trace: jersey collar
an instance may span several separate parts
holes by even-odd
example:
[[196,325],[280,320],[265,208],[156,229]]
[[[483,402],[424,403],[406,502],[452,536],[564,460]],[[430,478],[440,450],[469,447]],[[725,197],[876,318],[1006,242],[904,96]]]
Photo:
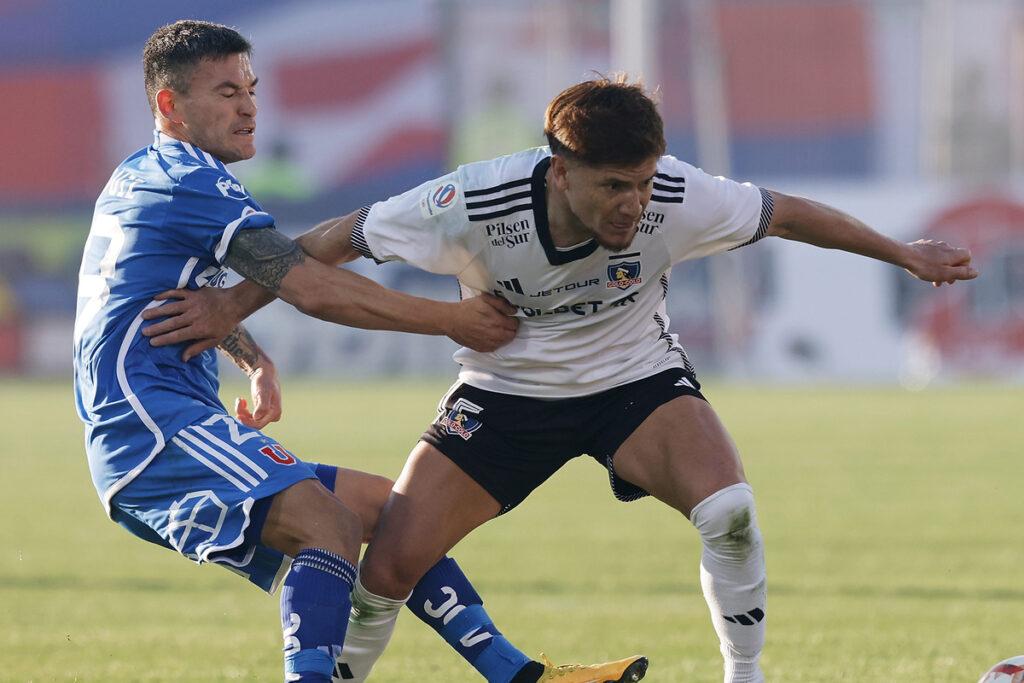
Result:
[[551,157],[544,157],[534,168],[531,181],[532,197],[538,238],[544,249],[548,262],[552,265],[562,265],[588,257],[597,249],[598,245],[596,241],[592,239],[574,248],[567,250],[561,250],[556,247],[551,236],[548,218],[548,212],[545,176],[551,164]]
[[165,154],[172,149],[181,155],[187,155],[199,163],[216,169],[223,172],[229,172],[224,164],[211,155],[192,144],[178,140],[156,129],[154,129],[154,148]]

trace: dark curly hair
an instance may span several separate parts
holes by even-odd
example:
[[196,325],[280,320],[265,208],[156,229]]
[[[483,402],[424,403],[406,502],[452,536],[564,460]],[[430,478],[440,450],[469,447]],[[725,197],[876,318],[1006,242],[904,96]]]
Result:
[[216,59],[240,53],[251,54],[252,45],[234,29],[223,25],[197,20],[182,20],[161,27],[147,40],[143,53],[144,78],[146,93],[151,109],[156,113],[156,94],[160,89],[168,88],[183,94],[188,94],[194,69],[204,59]]

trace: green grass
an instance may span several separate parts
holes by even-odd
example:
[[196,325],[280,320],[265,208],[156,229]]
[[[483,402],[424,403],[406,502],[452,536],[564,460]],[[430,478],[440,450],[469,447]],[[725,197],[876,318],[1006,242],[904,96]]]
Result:
[[[893,388],[822,389],[719,386],[709,380],[708,394],[738,443],[756,493],[769,567],[769,630],[763,663],[768,681],[783,683],[837,681],[971,682],[1004,657],[1024,653],[1024,601],[1021,494],[1024,388],[964,385],[910,394]],[[136,540],[106,519],[90,482],[68,384],[4,379],[0,392],[5,449],[0,456],[0,633],[4,647],[1,681],[78,681],[82,682],[282,680],[277,602],[219,567],[197,567],[171,553]],[[535,657],[543,650],[556,661],[594,661],[642,652],[650,656],[649,682],[709,683],[721,680],[716,642],[698,586],[699,542],[685,518],[650,500],[621,505],[610,498],[604,473],[588,459],[575,460],[516,511],[478,530],[454,554],[475,583],[500,628],[524,651]],[[429,419],[446,383],[320,384],[291,381],[285,383],[285,420],[268,430],[298,455],[397,476],[406,452]],[[373,679],[376,683],[481,680],[435,635],[407,612]]]

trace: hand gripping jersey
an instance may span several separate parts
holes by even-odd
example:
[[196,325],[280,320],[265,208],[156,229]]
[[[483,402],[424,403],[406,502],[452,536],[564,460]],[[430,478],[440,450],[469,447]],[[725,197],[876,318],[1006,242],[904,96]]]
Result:
[[259,207],[221,162],[199,149],[156,132],[154,144],[127,158],[115,171],[97,201],[80,269],[74,344],[75,405],[86,430],[86,448],[93,480],[109,512],[109,499],[137,475],[181,428],[226,410],[218,397],[217,352],[208,350],[184,364],[180,359],[185,344],[156,348],[140,332],[143,309],[159,304],[152,298],[167,289],[221,285],[227,272],[222,262],[231,238],[241,229],[274,226],[273,218]]
[[379,262],[401,260],[427,271],[458,276],[464,298],[491,291],[517,306],[521,324],[514,340],[490,354],[460,348],[453,357],[461,366],[460,379],[476,387],[502,393],[547,398],[584,396],[643,378],[670,367],[692,368],[676,335],[670,333],[665,304],[671,265],[752,243],[763,237],[771,217],[771,194],[752,185],[710,175],[669,155],[659,160],[652,196],[631,246],[618,254],[589,241],[565,250],[554,247],[548,227],[544,177],[550,165],[550,150],[537,148],[497,159],[460,166],[456,171],[397,196],[361,209],[352,237],[354,248]]

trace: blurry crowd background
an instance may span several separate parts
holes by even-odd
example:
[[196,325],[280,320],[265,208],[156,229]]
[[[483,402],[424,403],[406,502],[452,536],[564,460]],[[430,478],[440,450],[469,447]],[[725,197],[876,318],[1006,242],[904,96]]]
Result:
[[[143,42],[158,26],[185,17],[231,24],[253,41],[258,84],[257,157],[231,168],[288,234],[447,172],[456,164],[541,144],[545,103],[562,88],[598,73],[625,71],[658,88],[671,153],[711,171],[835,204],[898,238],[936,237],[972,247],[982,276],[974,282],[936,290],[888,266],[779,241],[676,267],[670,297],[672,325],[702,372],[776,381],[900,381],[910,388],[965,377],[1024,379],[1024,5],[1018,0],[240,0],[156,2],[61,0],[2,0],[0,12],[0,373],[58,375],[69,372],[77,271],[94,201],[115,164],[151,140],[152,120],[144,97],[140,59]],[[348,330],[304,318],[277,301],[253,318],[250,328],[285,373],[345,378],[372,375],[452,375],[452,343],[446,339]],[[458,296],[454,279],[425,275],[399,264],[351,266],[395,288],[442,299]]]

